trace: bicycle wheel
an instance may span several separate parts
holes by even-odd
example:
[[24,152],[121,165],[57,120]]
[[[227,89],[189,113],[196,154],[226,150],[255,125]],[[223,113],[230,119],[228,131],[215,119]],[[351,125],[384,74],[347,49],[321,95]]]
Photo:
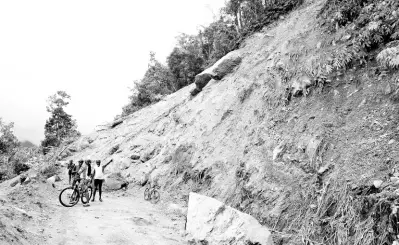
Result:
[[144,200],[149,200],[150,198],[150,189],[148,188],[146,188],[144,192]]
[[87,188],[82,194],[81,199],[81,201],[84,205],[85,204],[89,203],[91,196],[92,198],[93,191],[91,186],[90,186],[88,187]]
[[154,203],[154,204],[159,202],[160,198],[160,193],[155,189],[153,189],[151,193],[151,202]]
[[71,187],[66,187],[68,188],[63,189],[60,194],[59,196],[59,200],[61,204],[65,207],[71,207],[77,204],[79,200],[79,193],[75,188]]

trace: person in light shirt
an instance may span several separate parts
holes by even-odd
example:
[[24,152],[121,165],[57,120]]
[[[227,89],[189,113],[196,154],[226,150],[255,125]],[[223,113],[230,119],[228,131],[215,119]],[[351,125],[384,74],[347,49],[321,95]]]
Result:
[[102,185],[104,181],[104,170],[113,160],[112,158],[109,162],[104,165],[101,165],[101,161],[99,160],[96,161],[96,164],[93,169],[93,174],[92,174],[94,181],[94,191],[92,199],[92,202],[96,201],[95,200],[95,196],[98,189],[99,193],[99,201],[102,202]]

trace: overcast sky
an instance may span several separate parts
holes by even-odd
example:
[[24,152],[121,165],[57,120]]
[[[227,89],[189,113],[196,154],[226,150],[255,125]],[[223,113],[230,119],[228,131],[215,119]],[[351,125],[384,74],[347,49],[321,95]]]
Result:
[[20,140],[29,140],[37,144],[44,138],[44,124],[49,115],[46,111],[46,99],[58,90],[64,90],[71,95],[71,103],[65,110],[77,120],[79,130],[84,134],[90,133],[96,125],[112,120],[116,114],[120,114],[122,106],[128,102],[129,90],[135,80],[141,78],[145,71],[150,51],[155,51],[159,60],[163,63],[175,44],[175,37],[180,33],[196,34],[198,26],[209,24],[222,6],[225,0],[174,0],[130,1],[74,0],[65,1],[21,0],[0,0],[0,115],[6,122],[15,122],[15,133]]

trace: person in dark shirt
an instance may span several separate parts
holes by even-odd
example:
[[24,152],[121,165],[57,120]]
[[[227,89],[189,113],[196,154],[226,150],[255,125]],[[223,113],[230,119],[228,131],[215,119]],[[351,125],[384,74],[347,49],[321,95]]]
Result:
[[73,160],[70,160],[67,166],[69,179],[69,184],[71,184],[72,176],[72,174],[74,166]]

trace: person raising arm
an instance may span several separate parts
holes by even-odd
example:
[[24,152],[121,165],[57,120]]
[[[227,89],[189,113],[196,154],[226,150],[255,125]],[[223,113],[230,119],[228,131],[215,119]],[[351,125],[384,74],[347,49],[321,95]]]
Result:
[[112,158],[109,162],[104,165],[101,165],[101,161],[99,160],[96,161],[96,166],[94,166],[92,175],[94,180],[94,191],[92,199],[92,202],[94,202],[97,189],[99,192],[99,201],[102,202],[102,185],[104,181],[104,170],[113,160]]

